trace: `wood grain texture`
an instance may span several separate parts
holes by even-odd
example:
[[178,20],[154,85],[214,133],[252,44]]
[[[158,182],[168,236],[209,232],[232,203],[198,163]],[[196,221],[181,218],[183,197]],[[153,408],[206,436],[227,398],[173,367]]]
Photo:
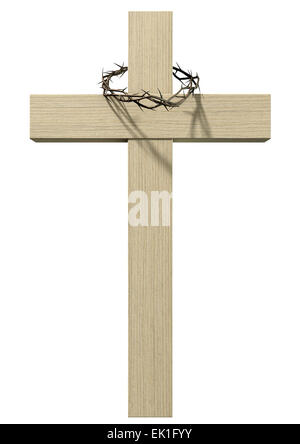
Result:
[[[99,95],[32,95],[30,105],[31,124],[30,137],[35,141],[67,141],[126,142],[130,139],[159,138],[172,138],[175,142],[180,141],[265,141],[271,137],[271,100],[270,95],[220,94],[197,95],[191,97],[178,108],[167,111],[163,108],[155,111],[147,110],[142,111],[133,103],[121,107],[118,103],[110,104],[103,96]],[[129,69],[129,81],[132,82],[132,69]],[[141,90],[135,81],[134,89]],[[137,68],[140,70],[141,62]]]
[[[129,227],[129,259],[128,263],[129,275],[129,416],[171,416],[172,412],[172,227]],[[160,141],[154,140],[135,140],[129,142],[129,155],[128,159],[129,173],[129,192],[136,190],[144,190],[149,197],[152,190],[166,190],[171,192],[172,184],[172,142],[167,140]]]
[[[145,417],[172,416],[172,224],[168,226],[128,227],[129,271],[129,386],[129,417]],[[152,91],[158,89],[172,93],[172,12],[129,12],[129,91],[133,92],[142,88]],[[128,140],[128,191],[143,190],[150,197],[151,191],[172,191],[172,140]]]

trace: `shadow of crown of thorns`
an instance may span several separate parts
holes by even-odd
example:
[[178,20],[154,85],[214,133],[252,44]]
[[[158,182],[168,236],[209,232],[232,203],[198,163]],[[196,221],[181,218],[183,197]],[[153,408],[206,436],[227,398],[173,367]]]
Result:
[[102,79],[99,83],[103,90],[103,94],[108,100],[115,99],[123,103],[127,103],[132,102],[139,106],[142,110],[144,108],[154,110],[161,106],[162,106],[167,110],[178,107],[191,95],[198,89],[201,90],[199,85],[200,79],[197,73],[194,76],[191,71],[185,71],[178,65],[173,67],[173,75],[181,84],[180,89],[174,94],[167,98],[164,97],[158,88],[158,95],[154,95],[149,91],[141,90],[141,93],[129,94],[126,87],[122,89],[117,89],[111,88],[110,83],[113,77],[122,77],[128,70],[127,66],[115,64],[119,69],[105,72],[102,72]]

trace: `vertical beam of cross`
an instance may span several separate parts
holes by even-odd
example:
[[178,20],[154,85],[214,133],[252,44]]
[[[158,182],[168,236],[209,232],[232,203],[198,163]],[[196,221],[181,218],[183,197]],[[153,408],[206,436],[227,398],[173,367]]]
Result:
[[[128,234],[129,258],[129,417],[142,417],[172,416],[172,223],[168,226],[150,226],[151,220],[149,216],[149,226],[129,226]],[[129,92],[138,92],[142,89],[157,93],[158,87],[163,93],[172,94],[172,12],[129,12],[129,57],[128,61],[129,71]],[[150,203],[151,191],[172,191],[172,147],[173,143],[171,139],[148,139],[132,139],[128,141],[128,188],[129,194],[134,191],[146,192]]]

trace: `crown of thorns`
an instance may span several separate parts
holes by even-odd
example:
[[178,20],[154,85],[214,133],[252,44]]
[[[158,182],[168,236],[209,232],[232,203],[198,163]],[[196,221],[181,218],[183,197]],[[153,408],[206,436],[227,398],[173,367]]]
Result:
[[185,71],[178,65],[173,67],[173,75],[178,81],[179,79],[181,85],[179,90],[174,94],[167,98],[164,97],[158,88],[158,95],[153,94],[148,91],[143,90],[139,93],[129,94],[126,87],[122,89],[117,89],[111,88],[110,83],[113,77],[122,77],[128,70],[127,66],[115,64],[118,68],[118,69],[102,73],[102,80],[99,82],[103,90],[103,95],[108,99],[115,99],[119,101],[125,103],[133,102],[141,108],[151,109],[153,110],[161,106],[162,106],[167,110],[180,106],[190,95],[194,94],[195,90],[200,89],[199,82],[200,80],[198,74],[193,75],[191,71]]

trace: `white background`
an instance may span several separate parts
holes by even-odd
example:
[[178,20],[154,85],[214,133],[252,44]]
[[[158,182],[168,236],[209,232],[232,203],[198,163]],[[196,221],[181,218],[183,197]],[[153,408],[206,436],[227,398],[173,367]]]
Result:
[[174,418],[154,421],[177,423],[255,423],[300,422],[300,278],[300,241],[299,64],[299,33],[297,1],[173,1],[102,1],[28,0],[2,2],[0,18],[1,45],[0,232],[0,422],[7,423],[147,423],[154,419],[127,419],[127,144],[37,144],[29,140],[29,95],[35,93],[102,93],[97,85],[102,68],[109,69],[114,62],[127,62],[127,10],[174,10],[173,60],[200,73],[202,93],[272,93],[272,140],[264,144],[174,144],[174,281]]

